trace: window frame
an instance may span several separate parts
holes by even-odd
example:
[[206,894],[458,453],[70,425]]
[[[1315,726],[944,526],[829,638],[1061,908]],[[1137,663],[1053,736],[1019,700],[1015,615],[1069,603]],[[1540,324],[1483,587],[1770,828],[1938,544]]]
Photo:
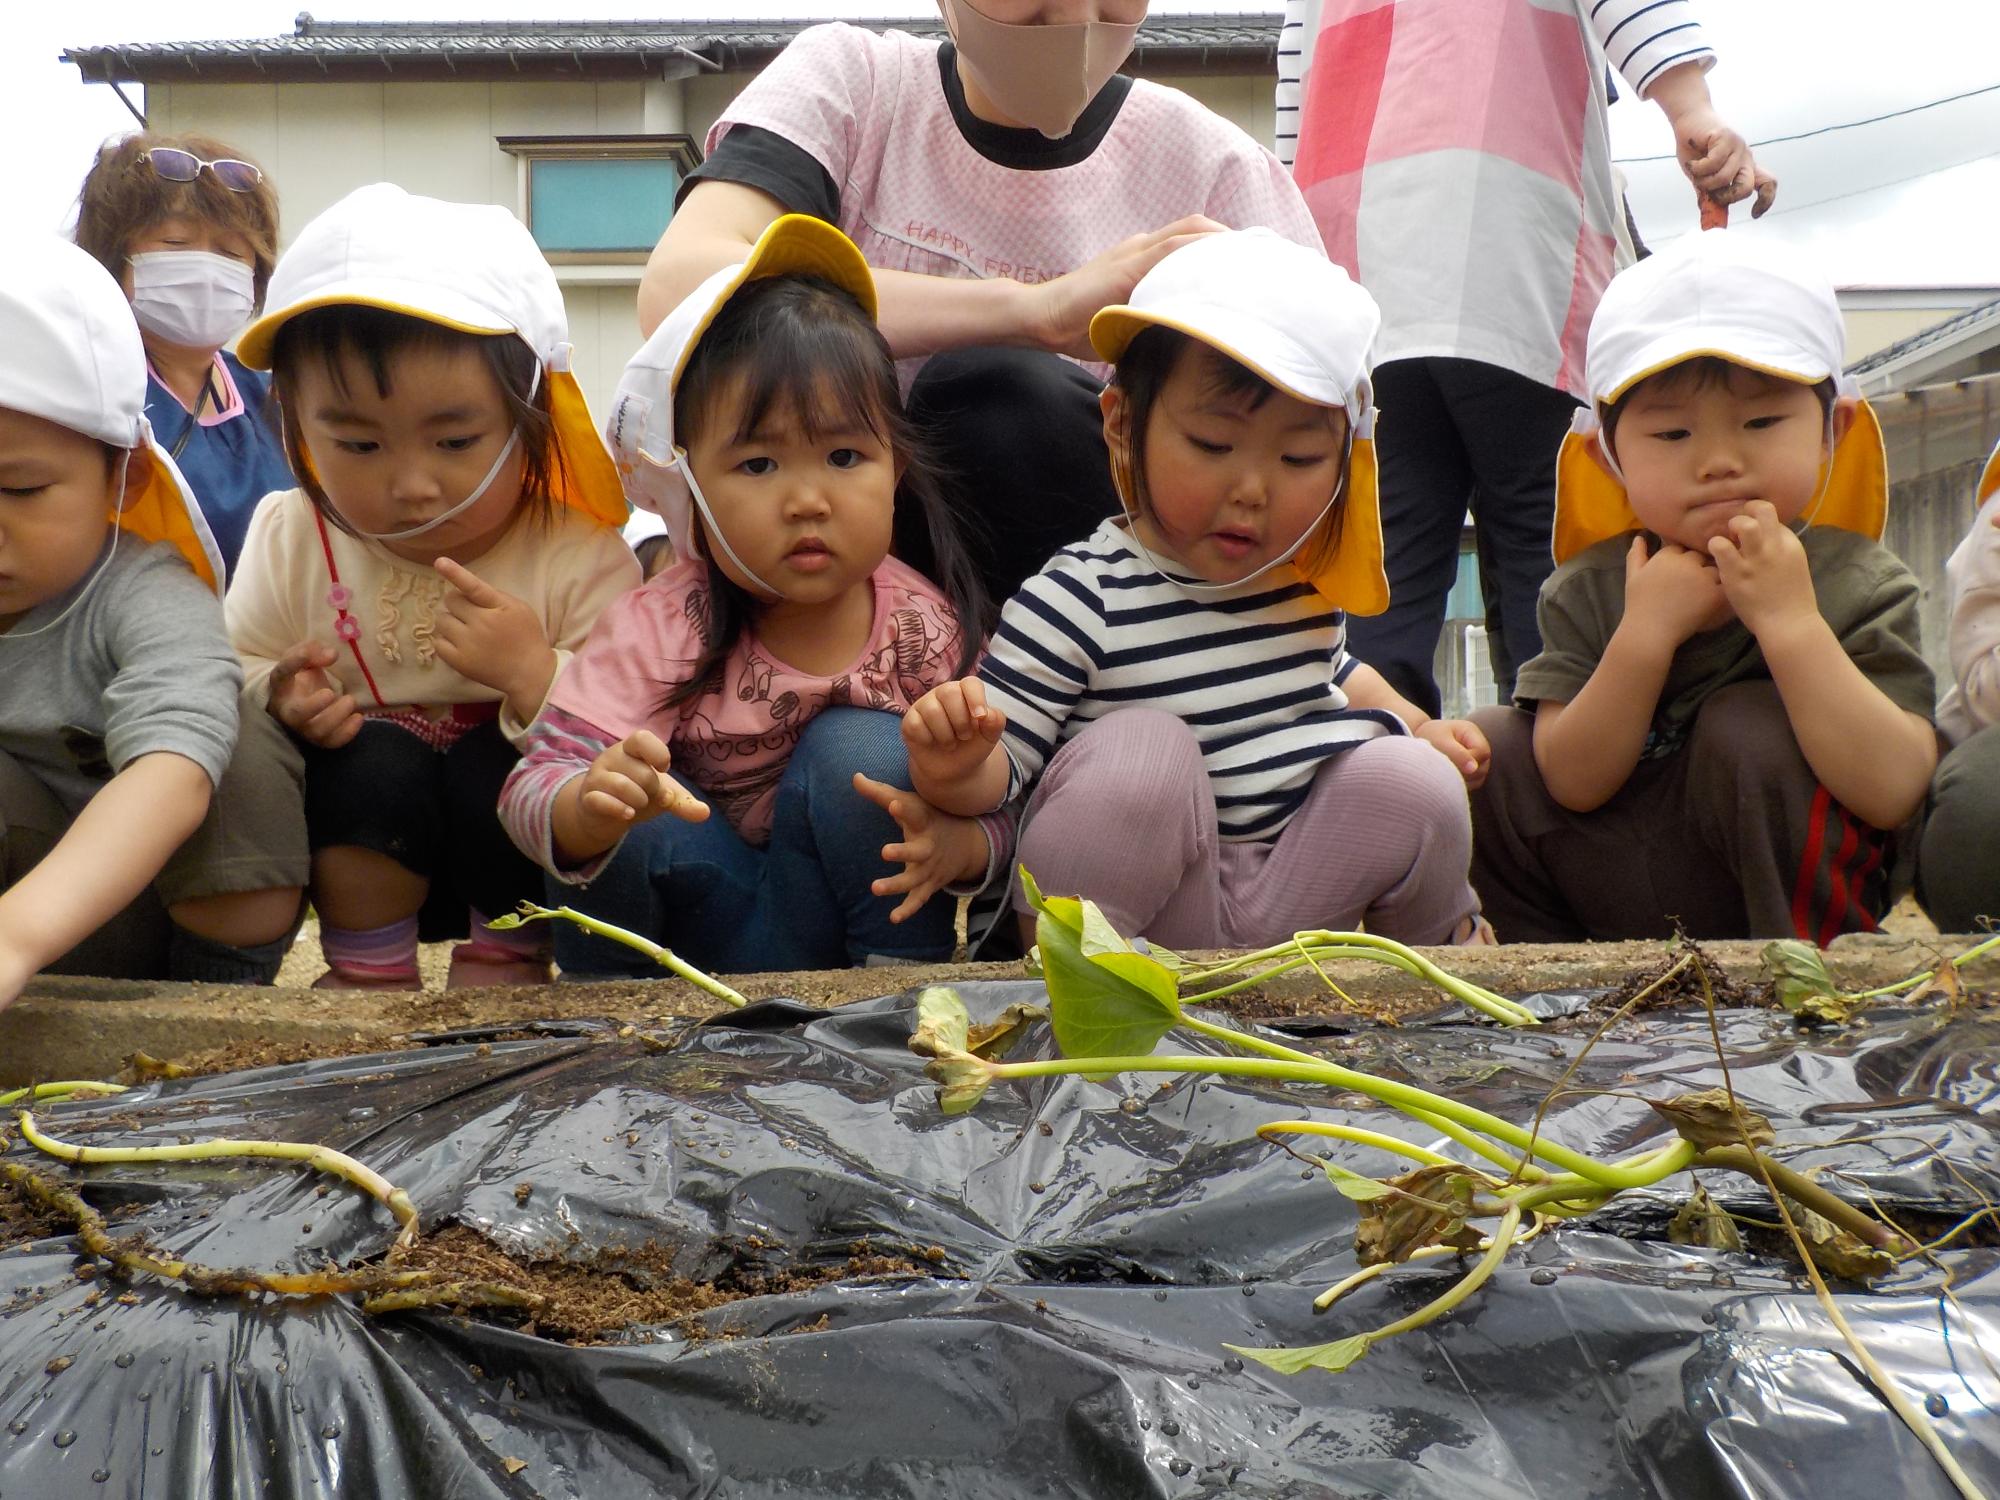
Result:
[[[702,156],[697,142],[687,133],[644,134],[497,136],[495,145],[518,161],[518,213],[533,235],[534,173],[537,164],[544,161],[667,160],[674,164],[682,181],[701,164]],[[643,265],[652,253],[650,248],[627,250],[552,250],[544,247],[542,252],[551,265]]]

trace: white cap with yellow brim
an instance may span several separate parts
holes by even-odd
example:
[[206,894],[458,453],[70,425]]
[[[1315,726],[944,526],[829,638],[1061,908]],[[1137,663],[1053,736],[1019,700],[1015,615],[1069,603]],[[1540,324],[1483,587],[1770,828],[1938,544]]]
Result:
[[455,203],[408,193],[394,184],[378,183],[354,190],[308,223],[277,263],[267,291],[267,311],[239,338],[238,356],[252,368],[269,369],[279,331],[292,319],[319,308],[347,305],[378,308],[474,335],[515,335],[528,345],[543,367],[560,466],[553,500],[615,528],[628,514],[615,469],[572,371],[565,306],[554,273],[528,230],[509,210],[493,205]]
[[171,543],[204,582],[220,594],[226,583],[225,564],[199,504],[172,460],[156,443],[144,411],[147,387],[146,355],[130,304],[112,276],[87,251],[51,235],[7,239],[0,247],[0,406],[47,420],[129,453],[124,504],[106,519],[145,541]]
[[[693,516],[697,504],[707,513],[675,431],[674,408],[678,384],[699,341],[734,294],[752,281],[786,275],[813,276],[851,293],[872,321],[878,313],[874,279],[860,251],[837,227],[808,215],[786,214],[767,225],[742,262],[718,269],[678,304],[626,366],[617,386],[605,432],[627,495],[635,506],[661,515],[674,548],[684,557],[701,556]],[[726,551],[727,543],[709,516],[707,527]],[[731,559],[749,578],[757,578],[732,555]]]
[[1985,465],[1976,489],[1976,503],[1981,504],[1996,493],[2000,493],[2000,446],[1997,446]]
[[1348,417],[1349,449],[1341,485],[1329,499],[1328,508],[1345,496],[1337,544],[1329,549],[1313,545],[1317,522],[1283,558],[1330,603],[1349,613],[1372,616],[1386,609],[1389,599],[1380,522],[1369,353],[1382,318],[1374,299],[1324,255],[1262,228],[1205,234],[1165,256],[1137,282],[1127,302],[1103,308],[1090,321],[1090,340],[1099,356],[1115,364],[1142,330],[1167,327],[1208,345],[1301,402],[1343,410]]
[[1789,253],[1761,241],[1750,230],[1694,233],[1618,274],[1607,286],[1590,325],[1585,362],[1590,404],[1577,412],[1559,455],[1552,550],[1558,564],[1599,542],[1639,528],[1614,459],[1602,444],[1602,414],[1643,380],[1694,358],[1713,357],[1805,386],[1835,380],[1837,396],[1856,399],[1855,417],[1834,448],[1808,521],[1880,539],[1886,518],[1888,480],[1884,446],[1877,417],[1843,372],[1844,325],[1832,286]]

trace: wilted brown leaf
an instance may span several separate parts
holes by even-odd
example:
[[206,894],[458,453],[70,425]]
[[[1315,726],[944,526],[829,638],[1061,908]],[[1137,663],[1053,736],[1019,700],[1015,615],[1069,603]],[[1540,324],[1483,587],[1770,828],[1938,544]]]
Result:
[[1692,1196],[1674,1215],[1668,1226],[1668,1239],[1672,1243],[1733,1252],[1742,1250],[1742,1238],[1734,1220],[1698,1185]]
[[1896,1261],[1887,1251],[1868,1245],[1819,1214],[1795,1204],[1792,1208],[1792,1217],[1816,1264],[1823,1275],[1851,1281],[1866,1282],[1893,1269]]
[[1744,1129],[1739,1129],[1736,1111],[1732,1110],[1728,1093],[1719,1087],[1686,1093],[1669,1100],[1647,1100],[1648,1105],[1672,1126],[1677,1133],[1703,1150],[1734,1145],[1768,1146],[1775,1142],[1775,1133],[1766,1117],[1746,1108],[1740,1111]]
[[1006,1056],[1019,1042],[1033,1023],[1047,1021],[1050,1015],[1046,1007],[1018,1001],[1008,1006],[994,1022],[969,1026],[965,1050],[974,1055],[992,1060]]
[[1386,1186],[1393,1190],[1363,1202],[1355,1237],[1355,1254],[1361,1264],[1400,1263],[1420,1248],[1440,1244],[1459,1250],[1477,1250],[1483,1235],[1467,1221],[1479,1182],[1460,1167],[1449,1165],[1429,1165],[1387,1181]]

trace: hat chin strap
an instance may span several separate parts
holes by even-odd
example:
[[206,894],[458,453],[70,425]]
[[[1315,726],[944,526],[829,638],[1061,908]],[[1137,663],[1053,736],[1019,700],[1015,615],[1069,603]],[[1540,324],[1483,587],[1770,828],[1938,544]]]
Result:
[[[1829,493],[1835,445],[1833,412],[1829,407],[1823,429],[1823,447],[1818,488],[1810,505],[1787,526],[1796,534],[1801,534],[1809,528]],[[1602,422],[1592,408],[1582,408],[1572,420],[1572,431],[1580,435],[1596,437],[1596,452],[1602,464],[1626,493],[1629,506],[1629,485],[1610,443],[1605,440]]]
[[[449,522],[465,512],[483,498],[496,481],[502,469],[519,446],[521,435],[519,427],[515,426],[510,432],[508,439],[481,480],[463,500],[437,516],[423,523],[389,532],[375,533],[357,530],[356,534],[370,541],[383,542],[408,540],[425,534]],[[541,362],[537,359],[526,400],[532,402],[540,387],[542,368]]]
[[704,524],[705,534],[723,554],[740,575],[773,600],[785,598],[783,591],[770,584],[745,563],[730,544],[714,515],[693,473],[684,450],[676,448],[673,452],[672,467],[676,469],[685,483]]
[[1185,579],[1170,572],[1145,544],[1139,535],[1133,506],[1127,494],[1127,482],[1122,469],[1114,469],[1114,479],[1129,523],[1127,533],[1133,545],[1147,563],[1171,585],[1189,595],[1210,596],[1237,589],[1258,579],[1293,559],[1318,530],[1344,495],[1352,456],[1353,432],[1351,424],[1346,438],[1340,479],[1333,493],[1314,519],[1287,548],[1242,578],[1224,582]]

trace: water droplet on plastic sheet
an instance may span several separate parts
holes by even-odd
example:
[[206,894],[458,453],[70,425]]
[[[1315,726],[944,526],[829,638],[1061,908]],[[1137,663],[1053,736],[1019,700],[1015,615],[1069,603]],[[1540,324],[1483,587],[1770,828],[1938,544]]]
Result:
[[29,1424],[25,1419],[17,1418],[8,1423],[8,1431],[15,1436],[23,1434],[27,1429]]
[[199,1372],[205,1374],[209,1374],[214,1372],[216,1367],[214,1361],[203,1361],[199,1368]]
[[1727,1272],[1717,1272],[1712,1279],[1712,1286],[1721,1289],[1734,1289],[1737,1285],[1735,1277]]
[[342,1430],[341,1425],[334,1421],[328,1421],[319,1430],[319,1435],[322,1439],[330,1441],[340,1437]]
[[1160,1422],[1160,1431],[1163,1436],[1171,1438],[1179,1436],[1181,1432],[1181,1426],[1177,1421],[1169,1419]]
[[1436,1369],[1426,1369],[1422,1373],[1422,1381],[1427,1384],[1434,1383],[1438,1377]]
[[1139,1419],[1139,1428],[1143,1431],[1150,1431],[1152,1427],[1151,1419],[1143,1417]]
[[1558,1279],[1557,1272],[1544,1268],[1539,1268],[1531,1272],[1529,1279],[1532,1285],[1545,1286],[1554,1284]]
[[1716,1322],[1716,1313],[1711,1309],[1703,1311],[1700,1316],[1702,1323],[1712,1325]]
[[129,1351],[121,1353],[115,1357],[114,1363],[117,1367],[122,1369],[131,1367],[135,1361],[135,1355]]
[[1169,1461],[1167,1466],[1170,1473],[1177,1477],[1186,1476],[1192,1469],[1192,1463],[1184,1457],[1175,1457]]
[[1168,1293],[1163,1289],[1154,1291],[1153,1297],[1156,1302],[1165,1302],[1168,1298]]
[[101,1484],[108,1482],[111,1476],[109,1469],[98,1469],[92,1472],[91,1478],[95,1482]]
[[66,1449],[77,1441],[77,1434],[74,1430],[63,1429],[56,1432],[53,1436],[53,1445],[59,1449]]
[[1241,1292],[1244,1297],[1255,1297],[1257,1288],[1253,1285],[1245,1285],[1241,1288]]
[[1933,1417],[1942,1417],[1949,1414],[1949,1404],[1947,1398],[1941,1394],[1934,1393],[1927,1396],[1924,1403],[1926,1412]]
[[1229,1356],[1223,1363],[1223,1368],[1225,1372],[1233,1374],[1240,1373],[1245,1369],[1244,1363],[1239,1357]]
[[1040,1194],[1046,1191],[1046,1184],[1040,1181],[1031,1181],[1028,1186],[1030,1191],[1036,1194]]
[[1186,1382],[1187,1388],[1191,1391],[1199,1389],[1201,1383],[1199,1378],[1191,1375]]

